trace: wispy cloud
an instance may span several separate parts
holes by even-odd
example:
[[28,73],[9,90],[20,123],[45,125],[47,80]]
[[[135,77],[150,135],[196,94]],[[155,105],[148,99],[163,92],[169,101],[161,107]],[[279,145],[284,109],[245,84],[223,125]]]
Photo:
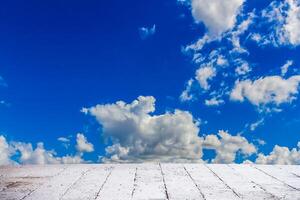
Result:
[[289,67],[293,65],[293,61],[292,60],[288,60],[281,68],[281,75],[284,76],[285,76],[288,71]]
[[141,27],[137,30],[139,30],[139,34],[141,38],[142,39],[144,39],[142,40],[146,39],[151,36],[155,34],[156,32],[156,26],[155,24],[151,27]]
[[260,34],[260,36],[254,38],[258,39],[259,43],[263,45],[267,44],[271,44],[275,46],[290,46],[295,47],[300,45],[300,17],[299,19],[300,11],[300,5],[299,1],[295,0],[286,0],[282,1],[274,1],[266,8],[262,12],[262,18],[264,18],[263,22],[265,27],[269,27],[267,33]]
[[254,131],[255,130],[260,126],[264,124],[264,118],[263,118],[255,122],[252,123],[252,125],[251,123],[249,127],[251,131]]

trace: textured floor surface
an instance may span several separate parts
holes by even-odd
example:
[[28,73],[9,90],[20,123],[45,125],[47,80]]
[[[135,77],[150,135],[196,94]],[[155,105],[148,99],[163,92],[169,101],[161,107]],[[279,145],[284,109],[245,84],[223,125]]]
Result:
[[149,199],[153,200],[166,199],[175,199],[179,200],[188,199],[222,200],[245,199],[289,199],[293,200],[300,199],[300,166],[285,166],[247,165],[216,165],[212,164],[208,165],[198,164],[120,164],[102,165],[58,165],[36,166],[10,167],[0,167],[0,199],[39,199],[43,200],[70,199],[101,199],[110,200]]

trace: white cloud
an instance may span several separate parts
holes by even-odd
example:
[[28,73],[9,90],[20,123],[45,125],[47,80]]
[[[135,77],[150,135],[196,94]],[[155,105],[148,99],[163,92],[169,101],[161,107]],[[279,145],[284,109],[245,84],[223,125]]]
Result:
[[[196,23],[204,23],[207,29],[207,33],[206,33],[196,42],[186,47],[184,51],[192,50],[196,51],[201,49],[207,44],[213,41],[221,39],[224,32],[229,31],[233,29],[236,23],[236,18],[239,13],[242,6],[245,0],[229,0],[225,1],[221,0],[190,0],[190,5],[192,12],[193,17]],[[188,1],[179,1],[186,3]],[[237,39],[238,35],[234,38]]]
[[217,163],[233,163],[238,153],[246,156],[250,155],[256,152],[256,148],[243,137],[239,136],[233,136],[228,133],[223,131],[218,131],[219,138],[215,135],[209,135],[205,137],[205,141],[199,134],[199,121],[196,121],[189,112],[178,110],[172,113],[166,113],[159,115],[150,114],[155,110],[154,105],[155,101],[154,97],[147,97],[142,96],[127,105],[124,101],[119,101],[114,104],[97,105],[87,109],[89,115],[94,116],[102,127],[104,135],[112,140],[112,145],[106,148],[107,156],[102,158],[102,162],[140,162],[151,161],[174,162],[202,162],[202,148],[213,149],[216,151],[217,155],[213,161]]
[[257,43],[261,43],[263,39],[264,38],[260,35],[262,34],[256,33],[251,33],[250,36],[251,39]]
[[232,31],[231,36],[231,40],[233,47],[233,52],[244,53],[248,53],[248,52],[245,48],[241,46],[240,41],[240,36],[244,34],[248,29],[249,27],[253,22],[253,20],[255,16],[254,12],[250,12],[252,13],[249,13],[246,19],[242,21],[238,26],[237,24],[236,30]]
[[191,94],[192,85],[194,81],[193,79],[190,79],[187,83],[185,90],[181,93],[180,98],[181,101],[189,101],[193,99],[194,98],[193,94]]
[[65,143],[69,143],[70,141],[70,139],[64,137],[60,137],[56,139],[59,141]]
[[82,158],[81,155],[67,155],[60,158],[56,158],[61,162],[59,163],[66,164],[74,164],[87,163],[91,161],[87,161]]
[[[195,93],[200,91],[195,89],[193,90],[191,89],[192,83],[194,87],[199,85],[203,90],[199,93],[207,93],[211,87],[211,83],[213,82],[218,73],[224,77],[227,75],[224,71],[228,69],[229,63],[230,60],[225,56],[222,48],[212,50],[202,61],[198,69],[195,73],[195,77],[189,80],[185,90],[182,92],[180,97],[181,101],[185,101],[195,99],[199,96]],[[209,95],[211,97],[206,97],[206,101],[204,103],[209,106],[217,106],[225,102],[221,99],[224,94],[228,92],[228,87],[225,83],[225,81],[222,81],[214,85],[222,88],[216,90],[215,86],[211,91]],[[241,59],[236,59],[234,62],[235,65],[237,62],[242,63]],[[194,84],[195,80],[198,84]]]
[[202,154],[201,139],[198,135],[199,130],[198,123],[189,112],[177,110],[173,113],[167,113],[160,115],[152,115],[155,109],[155,98],[150,96],[147,97],[141,96],[129,104],[119,101],[114,104],[98,105],[88,109],[90,115],[95,116],[98,121],[102,126],[104,135],[112,140],[113,145],[106,147],[107,157],[103,158],[103,162],[128,162],[151,161],[159,160],[160,161],[174,161],[172,162],[183,161],[189,162],[201,161]]
[[208,81],[212,79],[212,78],[216,76],[216,69],[214,67],[207,65],[209,66],[205,66],[200,68],[196,71],[196,81],[197,79],[202,89],[203,88],[204,90],[208,90],[210,88],[210,84],[209,86]]
[[238,75],[245,75],[249,73],[249,71],[250,73],[252,69],[251,68],[247,62],[243,62],[239,65],[241,66],[239,66],[235,69],[235,73]]
[[281,68],[281,75],[284,76],[285,76],[290,66],[293,65],[293,61],[292,60],[288,60]]
[[266,145],[266,142],[264,140],[260,139],[257,139],[255,140],[258,144],[264,146],[262,145]]
[[[0,135],[0,165],[19,164],[17,163],[24,164],[36,164],[40,165],[49,164],[71,164],[84,163],[88,162],[82,158],[84,152],[91,152],[93,149],[93,145],[87,142],[83,134],[77,134],[77,142],[76,149],[79,151],[74,155],[66,155],[61,157],[57,156],[56,152],[53,150],[46,150],[42,142],[37,143],[35,149],[31,143],[17,142],[13,141],[8,143],[4,136]],[[68,141],[67,138],[60,137],[60,141]],[[12,157],[15,157],[13,161]]]
[[298,46],[300,43],[300,6],[298,0],[285,0],[283,1],[273,1],[262,13],[262,17],[266,18],[268,22],[272,24],[272,29],[270,33],[262,37],[264,44],[270,43],[276,46],[281,45],[287,45]]
[[61,142],[61,143],[67,150],[70,146],[70,139],[65,137],[60,137],[56,139],[60,142]]
[[289,0],[285,1],[289,4],[289,9],[287,15],[286,21],[283,27],[283,29],[287,38],[288,38],[290,44],[295,45],[299,45],[300,43],[300,9],[299,2],[296,0]]
[[275,146],[272,151],[269,155],[265,155],[261,153],[258,156],[255,162],[258,164],[288,164],[299,165],[300,163],[300,142],[298,142],[298,148],[294,148],[290,150],[289,148],[276,145]]
[[220,139],[215,135],[210,135],[206,136],[204,141],[203,143],[203,147],[209,149],[214,149],[216,152],[216,157],[211,161],[214,163],[233,163],[235,160],[238,153],[239,153],[245,156],[249,156],[257,152],[256,148],[253,144],[248,142],[247,139],[239,135],[235,136],[230,135],[228,132],[223,131],[219,131],[218,135]]
[[252,81],[248,79],[241,81],[237,81],[230,95],[231,100],[243,102],[246,99],[254,105],[259,106],[263,106],[269,104],[274,104],[278,106],[283,103],[289,103],[296,99],[296,95],[298,94],[298,86],[300,82],[300,75],[296,75],[284,80],[281,76],[269,76]]
[[218,97],[214,97],[208,100],[205,100],[205,105],[208,106],[218,106],[224,103],[224,100],[220,99],[216,98]]
[[84,152],[92,152],[94,151],[94,147],[93,144],[89,143],[84,135],[80,133],[77,134],[76,143],[77,141],[76,147],[77,151],[81,153]]
[[[186,47],[184,50],[186,52],[190,51],[188,50],[193,50],[195,51],[200,50],[208,43],[212,42],[214,39],[215,38],[211,38],[208,34],[205,34],[202,38],[198,39],[197,42],[191,44],[187,46]],[[194,58],[193,60],[195,60]]]
[[228,65],[228,61],[223,55],[219,55],[217,58],[216,64],[220,66],[227,66]]
[[[194,119],[190,112],[178,110],[158,115],[152,114],[155,110],[155,98],[150,96],[147,97],[141,96],[138,99],[128,104],[122,101],[111,104],[97,105],[93,107],[82,109],[84,113],[94,116],[102,127],[103,135],[111,140],[112,144],[106,148],[107,155],[101,158],[103,162],[143,162],[150,161],[173,162],[203,162],[202,157],[202,148],[216,150],[216,156],[213,162],[218,163],[230,163],[235,161],[237,155],[248,156],[256,152],[256,148],[243,137],[239,136],[232,136],[227,132],[219,131],[218,135],[209,135],[204,138],[200,136],[199,127],[200,121]],[[11,158],[17,159],[20,164],[46,164],[79,163],[88,162],[82,159],[83,152],[89,152],[93,151],[93,145],[87,141],[86,137],[82,134],[77,134],[76,143],[77,153],[74,155],[58,156],[54,150],[46,150],[43,143],[38,143],[35,148],[31,143],[15,142],[8,143],[4,137],[0,135],[0,164],[12,164]],[[60,141],[69,141],[65,138],[61,138]]]
[[146,39],[151,36],[155,34],[156,32],[156,26],[155,24],[151,27],[143,27],[139,28],[139,32],[141,39]]
[[264,119],[263,118],[251,124],[250,125],[250,130],[253,131],[255,130],[260,126],[264,124]]
[[5,137],[1,135],[0,136],[0,166],[3,165],[9,165],[13,163],[13,161],[9,158],[11,157],[13,153],[13,149],[11,148],[7,142]]
[[38,143],[36,149],[33,149],[32,144],[28,143],[16,142],[17,143],[13,143],[14,148],[18,151],[20,152],[20,163],[25,164],[56,164],[60,163],[56,157],[55,156],[53,151],[46,151],[44,148],[44,147],[43,143]]
[[13,142],[12,145],[15,150],[19,152],[20,152],[20,157],[19,162],[22,164],[36,164],[40,165],[49,164],[71,164],[82,163],[85,161],[79,155],[58,157],[56,156],[56,152],[52,150],[53,151],[46,150],[43,143],[38,143],[36,148],[35,149],[33,148],[31,143],[15,142]]
[[236,22],[236,17],[238,14],[241,7],[245,0],[226,0],[228,1],[220,0],[191,0],[192,14],[196,22],[203,22],[207,28],[209,33],[210,37],[216,37],[220,36],[223,32],[227,31],[233,28]]

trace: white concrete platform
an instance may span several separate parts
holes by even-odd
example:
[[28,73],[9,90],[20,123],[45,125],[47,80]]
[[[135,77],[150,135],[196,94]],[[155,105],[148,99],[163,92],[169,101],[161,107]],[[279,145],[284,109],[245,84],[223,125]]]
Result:
[[86,200],[91,199],[114,200],[160,200],[164,199],[177,200],[191,199],[200,200],[222,200],[245,199],[253,200],[268,199],[281,199],[300,200],[300,166],[264,165],[242,165],[192,164],[89,164],[83,165],[58,165],[36,166],[0,167],[0,200],[21,200],[25,199],[40,200]]

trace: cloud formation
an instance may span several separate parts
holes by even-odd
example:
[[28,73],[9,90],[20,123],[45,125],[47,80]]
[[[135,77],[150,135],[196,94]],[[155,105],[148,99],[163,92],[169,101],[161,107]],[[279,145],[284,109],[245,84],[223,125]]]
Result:
[[256,130],[259,126],[263,125],[265,120],[263,119],[265,118],[263,118],[259,120],[250,124],[249,127],[251,131],[252,131]]
[[240,66],[239,66],[235,69],[235,73],[240,76],[241,75],[245,75],[249,73],[249,71],[250,73],[252,69],[251,68],[247,62],[242,62]]
[[195,80],[191,79],[187,82],[185,90],[181,93],[180,98],[181,101],[189,101],[193,99],[194,97],[192,93],[191,95],[192,86],[194,82],[194,81]]
[[236,26],[232,32],[228,35],[231,37],[230,40],[232,44],[233,48],[231,51],[231,52],[240,53],[238,54],[248,53],[248,50],[247,50],[243,47],[241,45],[240,37],[244,34],[253,23],[254,18],[256,17],[254,13],[255,12],[251,12],[249,13],[248,13],[246,18],[238,24]]
[[294,46],[298,46],[300,43],[300,4],[298,0],[286,0],[282,1],[273,1],[267,8],[262,11],[262,17],[266,19],[268,28],[270,27],[268,34],[264,35],[260,34],[256,35],[256,40],[263,44],[273,44],[274,46],[289,45]]
[[[0,135],[0,165],[21,164],[36,164],[40,165],[49,164],[72,164],[83,163],[87,162],[82,158],[83,152],[89,152],[93,151],[92,144],[88,142],[83,134],[77,134],[76,147],[78,151],[75,155],[66,155],[61,157],[57,156],[56,152],[53,150],[46,150],[42,142],[37,143],[35,149],[31,143],[17,142],[13,141],[8,143],[5,137]],[[15,156],[16,160],[11,159]]]
[[[262,75],[254,80],[248,77],[257,72],[255,63],[248,63],[247,58],[251,53],[244,44],[251,38],[259,43],[259,45],[273,44],[275,46],[289,45],[295,47],[300,44],[300,2],[296,0],[273,1],[270,5],[265,8],[248,11],[244,10],[243,6],[246,1],[240,0],[221,1],[219,0],[190,0],[190,6],[193,17],[196,22],[203,22],[207,28],[207,32],[196,42],[185,47],[185,53],[191,53],[193,63],[200,66],[196,71],[195,77],[191,79],[198,83],[204,91],[199,92],[191,90],[190,85],[181,93],[181,99],[187,101],[191,99],[201,99],[200,95],[207,95],[206,90],[211,92],[209,97],[205,96],[205,106],[218,105],[222,103],[225,95],[229,95],[231,100],[242,102],[248,101],[257,107],[259,111],[280,111],[279,106],[284,103],[290,103],[297,98],[299,82],[299,75],[294,75],[288,78],[284,77],[287,75],[288,69],[293,63],[289,60],[281,69],[281,76],[271,75],[264,76]],[[217,83],[214,78],[217,74],[222,77],[222,82]],[[226,65],[219,65],[219,60],[225,61]],[[216,58],[215,51],[219,57],[217,62]],[[210,90],[212,82],[214,87]]]
[[213,97],[213,98],[206,100],[205,101],[205,105],[208,106],[218,106],[224,103],[224,100],[220,99],[216,98],[218,97]]
[[9,145],[7,142],[5,137],[1,135],[0,136],[0,166],[2,165],[6,165],[13,164],[13,162],[10,158],[14,152],[13,151],[13,150]]
[[50,151],[45,149],[43,143],[38,143],[36,148],[34,149],[31,143],[14,142],[13,145],[14,149],[16,149],[16,151],[20,152],[20,157],[19,162],[22,164],[37,164],[41,165],[48,164],[71,164],[80,163],[84,161],[80,158],[82,157],[77,156],[72,157],[72,156],[57,157],[55,151]]
[[[216,157],[208,161],[214,163],[234,163],[238,157],[246,158],[258,152],[257,147],[241,135],[231,135],[229,132],[221,130],[216,134],[200,135],[200,121],[195,119],[188,111],[177,110],[158,115],[154,114],[155,108],[155,98],[151,96],[141,96],[130,103],[121,101],[111,104],[100,104],[93,107],[81,109],[83,112],[96,118],[102,128],[103,136],[110,140],[109,146],[106,147],[106,156],[102,157],[101,161],[106,163],[113,162],[121,163],[130,162],[202,162],[203,149],[210,149],[216,152]],[[0,165],[19,164],[70,164],[87,162],[82,158],[83,152],[90,152],[94,151],[93,144],[91,144],[83,134],[79,133],[76,136],[76,147],[77,153],[73,155],[58,156],[54,150],[46,150],[43,143],[38,143],[34,149],[32,143],[16,142],[7,142],[5,136],[0,136]],[[265,164],[282,164],[299,163],[300,157],[300,151],[296,149],[289,150],[287,147],[280,147],[276,145],[270,155],[259,154],[255,162]],[[16,162],[11,159],[16,156],[18,157]],[[64,138],[59,141],[69,141]],[[300,148],[300,142],[297,147]]]
[[203,22],[208,30],[208,34],[212,37],[216,37],[220,36],[223,32],[227,31],[233,28],[236,22],[236,17],[241,7],[245,0],[229,0],[225,1],[221,0],[191,0],[192,14],[196,22]]
[[92,152],[94,151],[94,147],[93,144],[88,142],[86,137],[83,134],[79,133],[78,132],[76,139],[76,144],[77,142],[76,147],[77,151],[81,153],[86,152]]
[[254,105],[259,106],[263,106],[269,104],[274,104],[278,106],[283,103],[289,103],[296,99],[296,95],[298,94],[298,86],[300,82],[300,77],[298,74],[287,79],[285,79],[279,76],[269,76],[257,79],[253,81],[248,79],[241,81],[236,81],[235,85],[230,95],[231,100],[243,102],[246,99]]
[[146,39],[151,36],[155,34],[156,32],[156,26],[155,24],[151,27],[142,27],[138,29],[139,31],[139,32],[141,39]]
[[204,141],[203,146],[208,149],[214,149],[216,152],[216,157],[211,161],[214,163],[233,163],[235,160],[238,153],[243,154],[241,155],[249,156],[257,152],[256,148],[253,144],[248,142],[246,138],[238,135],[237,136],[233,136],[228,133],[229,132],[223,131],[219,131],[218,136],[216,135],[210,135],[206,136]]
[[294,165],[299,165],[300,163],[300,142],[298,142],[297,148],[294,148],[290,150],[288,147],[283,147],[276,145],[275,146],[272,151],[269,155],[265,155],[261,153],[257,155],[259,156],[258,157],[255,162],[258,164],[278,164],[287,165],[285,164]]
[[216,76],[216,69],[214,67],[210,66],[206,66],[199,68],[196,72],[196,79],[199,83],[202,89],[203,88],[204,90],[208,90],[210,88],[210,84],[209,86],[208,81],[212,79],[212,78]]
[[284,76],[285,76],[288,71],[289,67],[293,65],[293,61],[292,60],[288,60],[281,68],[281,75]]
[[202,156],[201,139],[198,135],[199,130],[198,123],[189,112],[177,110],[173,113],[167,113],[160,115],[152,115],[151,113],[155,111],[155,98],[150,96],[147,97],[142,96],[127,105],[124,101],[119,101],[114,104],[97,105],[88,109],[88,113],[96,118],[102,127],[104,136],[109,137],[112,141],[113,145],[106,147],[107,157],[102,160],[105,162],[127,162],[152,161],[158,160],[163,161],[177,161],[181,160],[190,161],[200,161]]
[[112,140],[112,145],[106,148],[107,156],[102,159],[103,162],[141,162],[150,161],[173,162],[202,162],[202,149],[207,148],[215,150],[218,156],[212,162],[219,163],[230,163],[235,161],[236,154],[240,153],[247,156],[256,152],[256,148],[243,137],[239,136],[231,136],[228,132],[220,131],[218,135],[220,139],[215,135],[206,136],[205,139],[199,135],[199,123],[189,112],[185,111],[177,110],[159,115],[152,114],[155,110],[155,101],[154,97],[148,96],[149,97],[140,96],[138,99],[128,104],[122,101],[119,101],[113,104],[96,105],[94,107],[83,109],[84,112],[95,117],[102,127],[103,135]]

